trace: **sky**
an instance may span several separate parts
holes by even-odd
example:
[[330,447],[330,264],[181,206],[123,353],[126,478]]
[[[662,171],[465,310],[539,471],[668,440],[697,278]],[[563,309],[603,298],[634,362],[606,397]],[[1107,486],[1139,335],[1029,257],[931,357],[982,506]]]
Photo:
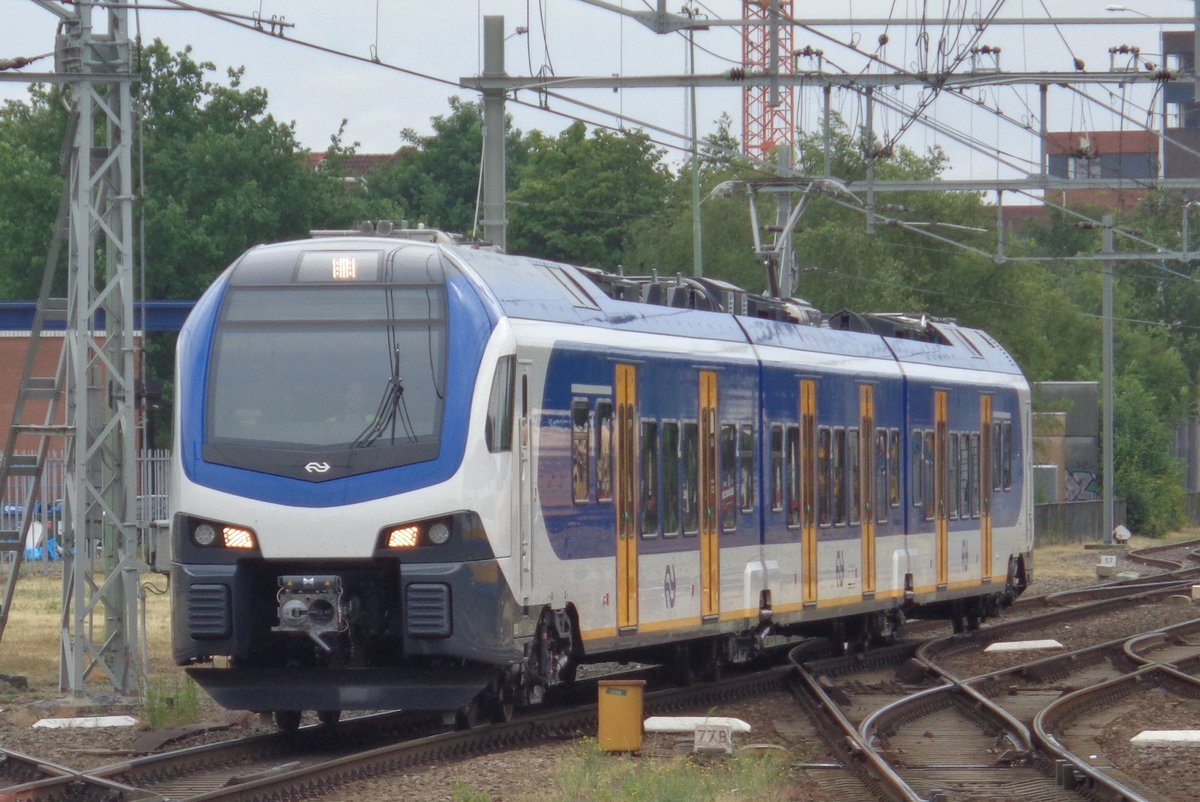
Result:
[[[162,10],[171,0],[147,0],[131,24],[146,41],[159,37],[175,50],[191,45],[194,58],[215,63],[221,78],[228,67],[245,67],[244,85],[266,87],[274,117],[294,123],[301,145],[323,151],[345,118],[344,141],[369,154],[398,150],[405,128],[428,134],[432,117],[447,113],[450,94],[476,100],[477,93],[456,83],[482,71],[482,16],[503,14],[506,34],[506,71],[513,76],[549,71],[557,76],[678,75],[687,72],[687,39],[679,34],[658,35],[633,19],[580,0],[449,0],[440,3],[388,0],[209,0],[184,10]],[[852,19],[858,22],[796,31],[795,46],[821,48],[829,71],[915,70],[934,65],[939,41],[952,53],[977,35],[971,26],[877,26],[871,19],[986,15],[999,6],[999,17],[1114,19],[1124,24],[991,26],[975,42],[1001,48],[1000,67],[1006,71],[1071,71],[1076,57],[1093,70],[1108,69],[1110,47],[1126,44],[1140,46],[1143,60],[1157,61],[1159,25],[1146,23],[1148,17],[1192,15],[1192,0],[1138,0],[1122,11],[1105,11],[1107,3],[1090,0],[945,0],[940,4],[913,0],[793,0],[797,19]],[[876,131],[920,152],[938,146],[949,152],[951,177],[983,179],[1029,170],[1037,156],[1036,141],[1022,125],[1037,128],[1038,92],[1033,88],[995,87],[974,91],[970,100],[942,95],[927,110],[941,125],[980,142],[979,150],[962,146],[954,135],[923,125],[906,126],[907,113],[876,107]],[[673,160],[683,159],[688,127],[687,93],[684,89],[570,90],[569,96],[596,109],[551,99],[549,111],[538,108],[535,92],[519,93],[530,106],[508,106],[517,128],[555,133],[579,116],[591,123],[611,125],[645,126]],[[52,53],[57,18],[33,0],[0,0],[0,59]],[[1135,127],[1075,93],[1056,89],[1051,99],[1050,130],[1110,129]],[[738,30],[720,26],[696,33],[696,71],[721,74],[742,61]],[[734,87],[700,90],[696,108],[702,137],[723,113],[731,116],[735,135],[741,133],[741,92]],[[1152,90],[1113,86],[1091,92],[1097,100],[1142,121],[1157,120]],[[204,15],[200,8],[288,23],[281,36],[271,36]],[[797,93],[797,119],[803,130],[816,130],[820,120],[820,93],[810,89]],[[833,108],[849,122],[860,123],[866,114],[860,95],[838,89]],[[698,4],[701,15],[716,20],[740,17],[741,0],[707,0]],[[0,81],[0,100],[24,97],[25,83]],[[889,95],[911,108],[924,96],[911,89]],[[645,11],[643,0],[608,0],[609,6]],[[871,66],[860,53],[877,52],[891,67]],[[52,57],[29,69],[52,70]],[[990,148],[1007,154],[1002,160],[981,151]],[[666,8],[677,11],[682,0],[671,0]],[[303,42],[355,57],[320,51]]]

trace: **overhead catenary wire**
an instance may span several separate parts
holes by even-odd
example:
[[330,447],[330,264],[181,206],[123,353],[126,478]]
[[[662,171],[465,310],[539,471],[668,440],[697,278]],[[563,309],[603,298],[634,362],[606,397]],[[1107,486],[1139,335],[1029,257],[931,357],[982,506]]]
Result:
[[[460,89],[460,83],[425,72],[385,62],[372,60],[362,56],[304,40],[283,35],[275,29],[268,32],[259,25],[251,25],[218,11],[202,8],[184,0],[166,0],[175,6],[211,17],[220,21],[317,51],[335,56],[372,64],[393,71]],[[647,135],[647,140],[656,145],[686,154],[690,148],[690,138],[687,134],[656,126],[619,114],[622,120],[679,140],[675,142],[666,141]],[[609,124],[559,110],[513,98],[511,102],[595,127],[615,131],[623,130]],[[570,104],[602,114],[616,116],[611,110],[585,103],[549,90],[546,95]],[[923,115],[936,92],[924,98],[922,105],[891,138],[894,142],[917,120]],[[774,167],[757,161],[746,160],[742,162],[765,177],[774,174]],[[846,47],[850,46],[827,34],[793,19],[792,23],[822,38]],[[903,71],[879,57],[855,51],[859,54],[880,65]],[[994,16],[1000,4],[993,5],[989,15]],[[987,26],[980,24],[978,34]],[[1046,203],[1041,197],[1035,199]],[[961,63],[961,53],[957,63]],[[911,76],[918,79],[922,76]]]

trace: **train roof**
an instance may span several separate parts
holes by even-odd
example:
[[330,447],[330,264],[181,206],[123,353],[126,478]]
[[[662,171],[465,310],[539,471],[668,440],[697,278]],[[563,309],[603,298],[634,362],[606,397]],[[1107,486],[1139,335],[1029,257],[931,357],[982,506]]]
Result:
[[556,262],[455,247],[456,254],[489,289],[505,315],[509,317],[589,325],[622,331],[706,338],[869,359],[1020,374],[1017,364],[996,340],[980,330],[963,327],[950,320],[903,314],[861,314],[845,311],[824,318],[809,304],[795,299],[781,301],[747,293],[725,282],[678,276],[669,278],[618,276]]
[[386,233],[328,231],[314,232],[315,239],[288,243],[302,250],[305,244],[330,246],[329,238],[362,246],[386,248],[400,239],[442,248],[481,283],[502,315],[514,318],[591,326],[625,332],[699,338],[902,363],[1020,374],[1020,369],[1004,348],[984,331],[960,326],[952,320],[897,313],[866,314],[843,310],[825,317],[804,300],[767,298],[718,280],[683,276],[624,276],[548,260],[505,254],[486,243],[474,243],[430,229],[408,231],[387,229]]

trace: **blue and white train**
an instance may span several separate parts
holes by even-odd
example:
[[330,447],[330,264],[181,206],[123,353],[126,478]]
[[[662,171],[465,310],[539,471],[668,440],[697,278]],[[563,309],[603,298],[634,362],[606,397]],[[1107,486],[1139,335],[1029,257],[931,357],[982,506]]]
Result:
[[801,303],[756,297],[721,282],[687,278],[627,278],[463,244],[435,231],[361,235],[339,232],[249,250],[200,299],[178,339],[171,584],[174,658],[224,707],[274,712],[282,726],[294,726],[302,710],[409,708],[509,715],[513,705],[535,702],[584,662],[634,659],[672,664],[685,675],[754,657],[770,634],[817,633],[853,647],[894,635],[907,615],[942,616],[967,629],[1020,594],[1033,577],[1029,386],[1007,352],[984,332],[925,317],[840,313],[824,319]]

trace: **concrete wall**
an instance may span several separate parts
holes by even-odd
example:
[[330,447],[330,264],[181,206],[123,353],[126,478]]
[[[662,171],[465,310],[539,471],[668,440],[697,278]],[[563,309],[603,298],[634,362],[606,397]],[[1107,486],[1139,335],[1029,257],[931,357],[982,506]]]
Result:
[[[1091,542],[1103,542],[1103,501],[1090,501],[1048,504],[1035,505],[1035,541],[1040,545]],[[1124,500],[1116,500],[1114,506],[1114,526],[1126,523],[1126,506]]]

